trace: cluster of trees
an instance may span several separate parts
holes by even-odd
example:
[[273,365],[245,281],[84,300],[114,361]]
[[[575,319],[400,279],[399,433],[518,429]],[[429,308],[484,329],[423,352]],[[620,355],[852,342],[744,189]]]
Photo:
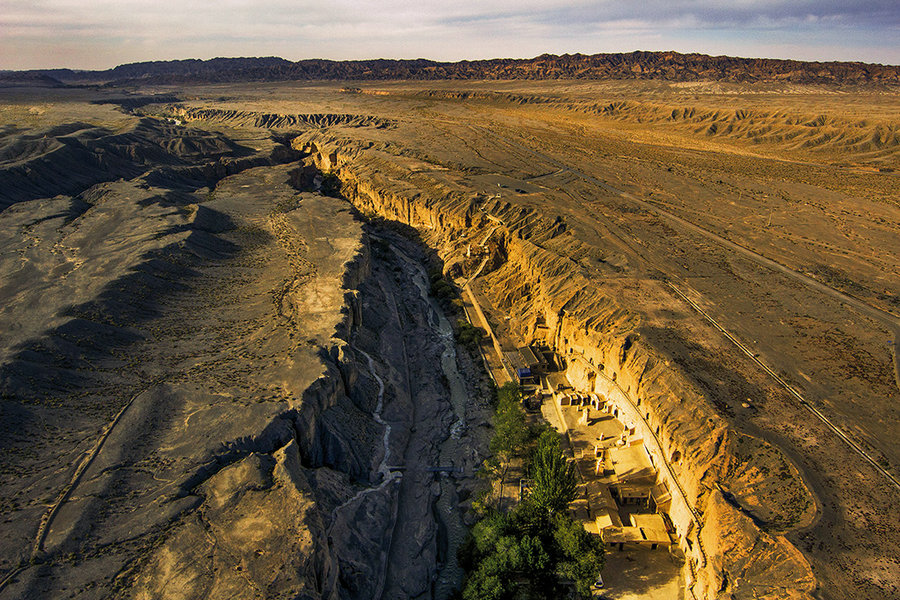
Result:
[[565,597],[573,591],[579,597],[590,597],[591,585],[595,582],[602,568],[604,559],[602,543],[599,538],[588,533],[581,524],[565,513],[548,514],[537,509],[535,504],[525,501],[509,513],[493,512],[475,524],[466,543],[460,550],[460,564],[468,571],[461,597],[465,600],[533,600]]
[[[498,390],[493,435],[490,446],[493,456],[485,463],[486,472],[501,483],[497,502],[482,502],[480,506],[483,517],[473,528],[459,554],[460,564],[468,571],[462,595],[465,600],[507,600],[557,598],[573,591],[580,596],[587,597],[603,566],[603,547],[601,541],[584,530],[583,526],[569,515],[567,508],[576,495],[576,477],[573,465],[567,461],[561,449],[558,433],[547,427],[529,427],[521,402],[521,389],[514,384],[507,384]],[[523,459],[532,482],[530,493],[513,509],[505,512],[500,505],[503,481],[514,459]]]

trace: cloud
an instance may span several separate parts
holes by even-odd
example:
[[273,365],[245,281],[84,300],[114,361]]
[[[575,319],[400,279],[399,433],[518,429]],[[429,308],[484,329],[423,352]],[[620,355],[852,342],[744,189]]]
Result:
[[900,7],[895,0],[862,0],[855,2],[831,0],[734,0],[729,3],[710,0],[649,0],[639,3],[608,0],[513,0],[488,1],[333,0],[329,2],[302,0],[216,0],[156,0],[152,2],[131,0],[3,0],[0,22],[0,68],[66,66],[96,68],[137,60],[246,55],[281,55],[289,59],[314,58],[424,57],[449,60],[502,56],[527,57],[542,53],[619,51],[664,49],[769,56],[773,47],[790,48],[797,58],[850,59],[900,63]]

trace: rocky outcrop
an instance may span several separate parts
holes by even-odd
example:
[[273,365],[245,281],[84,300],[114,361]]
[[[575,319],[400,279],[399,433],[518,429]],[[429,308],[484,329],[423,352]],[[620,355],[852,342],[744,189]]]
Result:
[[815,503],[796,468],[777,449],[764,441],[731,431],[710,398],[705,396],[690,375],[660,353],[646,333],[639,314],[626,309],[604,292],[569,255],[573,243],[562,234],[567,230],[559,219],[535,209],[517,209],[496,199],[488,199],[408,171],[407,164],[390,155],[361,150],[336,138],[309,133],[294,142],[318,168],[335,173],[343,180],[343,191],[360,210],[418,228],[425,240],[439,251],[447,264],[465,265],[462,257],[468,245],[493,229],[492,272],[485,271],[483,288],[494,306],[513,318],[523,339],[548,343],[567,361],[569,378],[581,387],[617,396],[644,428],[646,439],[655,438],[656,460],[668,462],[669,488],[673,495],[672,517],[682,540],[690,592],[695,598],[810,598],[816,584],[806,559],[779,532],[808,523],[815,514]]
[[198,490],[206,499],[200,511],[184,520],[161,548],[142,567],[139,574],[127,584],[131,591],[122,595],[139,599],[274,597],[297,597],[297,590],[306,587],[305,582],[319,581],[318,590],[308,589],[304,598],[338,598],[337,569],[329,552],[321,552],[326,527],[320,512],[316,510],[315,496],[307,479],[296,442],[292,441],[270,455],[254,453],[212,475]]
[[[292,166],[246,165],[241,149],[222,137],[146,119],[131,133],[113,134],[73,123],[45,138],[27,133],[5,146],[7,171],[23,164],[36,171],[64,155],[86,173],[92,166],[85,140],[100,140],[103,149],[131,141],[136,178],[93,185],[78,197],[32,198],[45,190],[36,184],[0,213],[6,253],[0,263],[5,303],[0,358],[2,506],[6,523],[0,560],[0,598],[247,598],[252,597],[367,598],[380,589],[388,596],[429,596],[438,566],[438,526],[432,507],[440,488],[426,468],[438,462],[438,446],[449,435],[450,407],[441,377],[442,338],[433,328],[428,305],[407,272],[407,257],[423,258],[409,241],[402,261],[382,251],[373,259],[363,225],[344,200],[300,193],[290,185]],[[198,189],[191,170],[213,169],[215,189]],[[221,172],[202,157],[206,143]],[[102,173],[90,171],[84,186]],[[401,477],[388,467],[408,468]],[[297,154],[282,148],[284,160]]]
[[224,123],[233,126],[249,126],[268,129],[308,127],[321,128],[336,126],[386,128],[395,127],[394,120],[365,115],[323,113],[313,114],[288,114],[262,113],[250,111],[198,108],[184,108],[176,106],[170,108],[173,114],[187,121],[210,121]]

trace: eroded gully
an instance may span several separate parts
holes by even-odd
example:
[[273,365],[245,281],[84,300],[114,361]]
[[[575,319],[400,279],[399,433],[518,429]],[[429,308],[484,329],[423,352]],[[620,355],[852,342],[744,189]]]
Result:
[[[466,404],[468,399],[465,381],[457,366],[457,357],[452,325],[444,315],[441,308],[431,296],[427,273],[421,264],[397,248],[392,249],[405,264],[422,300],[430,309],[428,317],[430,324],[438,334],[442,345],[441,356],[441,367],[450,391],[450,402],[455,418],[439,450],[439,467],[455,467],[463,463],[459,441],[465,429]],[[461,585],[463,574],[457,560],[457,550],[464,540],[467,532],[458,507],[457,491],[453,479],[447,474],[440,474],[440,494],[435,504],[435,515],[446,543],[443,564],[439,566],[433,597],[438,600],[446,600]],[[391,425],[383,419],[385,385],[384,381],[377,371],[374,359],[368,353],[353,345],[353,350],[366,358],[368,370],[378,385],[377,403],[371,418],[383,428],[382,438],[383,455],[377,470],[382,474],[382,481],[377,485],[363,489],[333,510],[331,522],[333,528],[340,515],[360,502],[369,494],[380,492],[392,483],[401,481],[401,473],[389,470],[391,452],[390,445]],[[384,585],[382,580],[374,597],[379,597]]]
[[[363,499],[367,495],[381,491],[394,482],[399,482],[402,476],[400,472],[392,472],[389,468],[390,448],[389,444],[391,427],[383,418],[385,383],[376,371],[373,358],[366,352],[357,347],[353,347],[355,351],[363,355],[367,359],[368,369],[378,385],[378,393],[376,407],[372,415],[373,420],[383,427],[382,441],[383,453],[378,469],[382,476],[382,480],[378,485],[360,490],[355,495],[335,508],[332,513],[331,524],[326,538],[331,539],[332,531],[341,513]],[[384,586],[384,572],[376,586],[376,593],[372,598],[377,598],[381,596]]]
[[[431,296],[428,276],[422,265],[395,247],[395,254],[404,261],[411,270],[411,276],[423,300],[431,308],[430,315],[431,324],[438,333],[443,347],[441,355],[441,366],[449,387],[451,405],[456,419],[451,426],[449,434],[441,445],[439,454],[441,467],[455,467],[463,463],[460,444],[456,442],[463,435],[465,428],[466,406],[468,398],[464,379],[458,368],[455,343],[452,326],[435,300]],[[464,540],[467,532],[459,510],[456,486],[449,474],[442,474],[440,481],[441,492],[435,507],[436,516],[445,535],[446,549],[444,563],[439,570],[434,595],[435,600],[444,600],[450,597],[453,591],[461,584],[463,573],[457,561],[457,550]]]

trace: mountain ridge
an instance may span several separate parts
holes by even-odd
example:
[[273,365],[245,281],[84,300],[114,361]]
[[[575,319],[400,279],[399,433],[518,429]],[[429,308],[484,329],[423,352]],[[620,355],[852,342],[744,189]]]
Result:
[[770,82],[810,84],[900,85],[900,66],[841,61],[813,62],[784,59],[746,58],[665,51],[635,51],[630,53],[541,55],[528,59],[501,58],[452,62],[443,62],[424,59],[377,59],[342,61],[315,59],[291,61],[278,57],[250,57],[176,60],[129,63],[105,70],[42,69],[17,72],[0,72],[0,80],[24,72],[49,77],[68,84],[79,83],[118,84],[132,82],[164,84],[193,83],[222,83],[248,81],[335,80],[443,80],[492,80],[515,79],[540,80],[567,79],[580,80],[629,79],[676,81],[711,81],[745,83]]

